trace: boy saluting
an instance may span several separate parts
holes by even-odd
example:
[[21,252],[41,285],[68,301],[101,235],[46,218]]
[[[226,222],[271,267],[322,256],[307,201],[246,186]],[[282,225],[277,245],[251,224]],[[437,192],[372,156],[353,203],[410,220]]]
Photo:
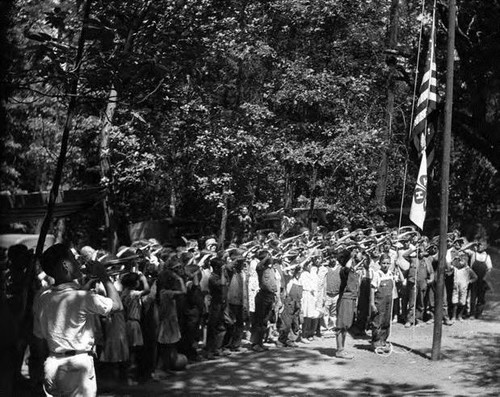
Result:
[[[340,277],[341,281],[340,288],[337,313],[336,332],[336,337],[337,347],[336,358],[352,359],[353,355],[348,353],[344,350],[347,331],[352,326],[356,307],[356,300],[358,295],[359,285],[359,278],[356,271],[353,267],[354,259],[358,261],[362,260],[362,253],[357,250],[354,250],[352,259],[348,260],[346,264],[344,261],[343,267],[340,270]],[[363,263],[361,261],[358,265]]]

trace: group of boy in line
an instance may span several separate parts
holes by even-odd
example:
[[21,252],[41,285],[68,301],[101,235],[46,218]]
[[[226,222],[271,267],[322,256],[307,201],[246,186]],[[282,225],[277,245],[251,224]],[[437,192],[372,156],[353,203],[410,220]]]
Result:
[[[10,355],[14,363],[14,376],[18,376],[27,345],[30,344],[30,376],[34,382],[38,381],[48,395],[58,395],[63,392],[94,396],[97,390],[94,361],[120,378],[144,381],[151,378],[159,367],[166,371],[184,369],[188,363],[228,356],[245,348],[257,353],[267,352],[271,343],[280,348],[297,348],[329,333],[336,338],[336,358],[352,359],[353,355],[345,349],[346,336],[366,337],[369,330],[373,351],[386,351],[392,322],[399,322],[409,327],[434,319],[435,276],[438,259],[436,238],[430,239],[409,226],[378,232],[373,228],[330,232],[321,228],[313,233],[306,229],[291,237],[260,233],[249,241],[222,249],[213,237],[201,241],[185,239],[178,247],[163,246],[153,239],[135,242],[130,247],[121,247],[115,255],[86,246],[78,250],[64,244],[56,244],[44,252],[36,281],[41,288],[34,298],[33,309],[16,320],[27,331]],[[448,249],[446,254],[444,324],[450,325],[465,318],[479,318],[483,312],[491,262],[485,240],[469,242],[456,231],[448,234]],[[26,247],[14,246],[8,252],[10,266],[2,296],[11,316],[16,314],[16,305],[29,306],[28,284],[24,282],[32,271]]]

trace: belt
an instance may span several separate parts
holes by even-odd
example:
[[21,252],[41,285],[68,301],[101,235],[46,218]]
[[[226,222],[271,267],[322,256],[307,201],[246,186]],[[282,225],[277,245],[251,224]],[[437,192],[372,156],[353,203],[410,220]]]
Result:
[[93,351],[79,350],[67,350],[69,351],[59,352],[51,352],[50,355],[56,357],[69,357],[82,354],[87,354],[92,356],[93,355]]

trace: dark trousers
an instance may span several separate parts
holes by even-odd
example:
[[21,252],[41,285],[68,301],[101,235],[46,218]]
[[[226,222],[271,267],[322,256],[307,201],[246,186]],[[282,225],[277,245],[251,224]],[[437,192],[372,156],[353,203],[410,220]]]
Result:
[[371,279],[365,277],[361,280],[357,305],[356,318],[354,326],[357,331],[362,332],[366,331],[369,318],[370,314],[370,306],[369,301],[370,299]]
[[212,301],[210,305],[207,327],[207,335],[206,350],[210,352],[214,352],[221,348],[222,344],[226,331],[223,314],[224,310],[224,306],[222,302],[216,302]]
[[15,368],[13,365],[14,360],[17,352],[14,343],[13,343],[0,350],[0,395],[3,396],[10,397],[14,396],[15,376]]
[[48,349],[47,345],[44,340],[37,338],[33,336],[30,345],[29,370],[30,379],[34,390],[33,395],[38,395],[37,392],[40,395],[43,395],[44,368],[44,362],[48,355]]
[[185,313],[185,318],[181,332],[181,340],[179,341],[178,348],[179,352],[186,355],[188,359],[194,359],[197,354],[195,346],[196,341],[200,331],[201,318],[202,314],[199,308],[195,306],[187,309]]
[[[436,287],[436,283],[434,280],[434,282],[428,285],[428,312],[433,314],[431,315],[435,315],[435,309]],[[448,297],[446,286],[443,290],[443,312],[444,318],[448,318],[448,300],[447,295]]]
[[234,320],[234,323],[230,325],[227,325],[226,341],[225,345],[226,345],[230,348],[237,348],[241,346],[244,328],[243,311],[243,305],[229,304],[228,308],[230,312],[231,316]]
[[488,289],[488,284],[482,279],[480,279],[475,282],[471,283],[470,290],[470,314],[477,318],[481,316],[485,306],[486,300],[486,293]]
[[158,353],[158,343],[157,343],[159,324],[158,305],[154,302],[149,305],[143,314],[143,319],[141,326],[144,342],[143,351],[140,360],[140,364],[138,370],[138,375],[143,378],[149,378],[156,368]]
[[425,299],[427,291],[426,285],[418,283],[416,284],[408,282],[407,286],[408,294],[408,312],[406,320],[408,322],[413,323],[413,319],[418,320],[422,320],[425,307]]
[[304,317],[303,319],[302,328],[302,332],[301,336],[304,338],[308,338],[313,336],[313,328],[312,330],[313,324],[313,319],[309,317]]
[[320,318],[311,318],[305,317],[302,326],[302,337],[305,338],[309,338],[315,336],[321,336],[320,327]]
[[273,311],[275,297],[274,293],[267,291],[259,290],[255,298],[255,311],[253,320],[252,324],[251,337],[251,341],[252,345],[262,345],[265,333],[266,333],[267,325],[271,318]]
[[177,343],[171,344],[159,344],[159,350],[164,370],[171,370],[175,368],[175,364],[177,357],[178,352],[177,351]]
[[321,318],[313,318],[312,327],[313,332],[313,336],[321,337]]
[[448,311],[447,315],[449,316],[451,315],[450,310],[453,306],[452,301],[453,290],[454,284],[454,277],[453,273],[449,275],[445,275],[445,291],[447,311]]

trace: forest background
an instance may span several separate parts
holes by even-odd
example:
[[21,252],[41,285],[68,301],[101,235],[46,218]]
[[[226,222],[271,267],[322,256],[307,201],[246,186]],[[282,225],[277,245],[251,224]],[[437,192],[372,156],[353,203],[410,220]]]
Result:
[[[69,120],[70,134],[61,188],[104,187],[109,193],[107,201],[92,210],[58,223],[68,237],[97,247],[116,238],[125,244],[127,224],[140,221],[176,217],[203,221],[206,233],[217,233],[230,213],[242,205],[248,206],[254,216],[284,207],[326,208],[329,228],[397,225],[402,194],[405,208],[409,206],[419,163],[409,138],[414,92],[425,63],[433,2],[404,0],[134,0],[6,0],[2,1],[1,93],[1,190],[12,193],[46,191],[51,188],[65,123]],[[450,225],[462,229],[478,221],[486,224],[493,239],[499,238],[500,177],[500,1],[458,0],[450,201]],[[436,124],[436,157],[429,169],[428,219],[435,219],[439,206],[440,142],[443,120],[445,82],[447,1],[437,1],[437,58],[439,103]],[[77,57],[79,41],[83,44],[81,58]],[[67,112],[72,98],[76,101],[72,112]]]

